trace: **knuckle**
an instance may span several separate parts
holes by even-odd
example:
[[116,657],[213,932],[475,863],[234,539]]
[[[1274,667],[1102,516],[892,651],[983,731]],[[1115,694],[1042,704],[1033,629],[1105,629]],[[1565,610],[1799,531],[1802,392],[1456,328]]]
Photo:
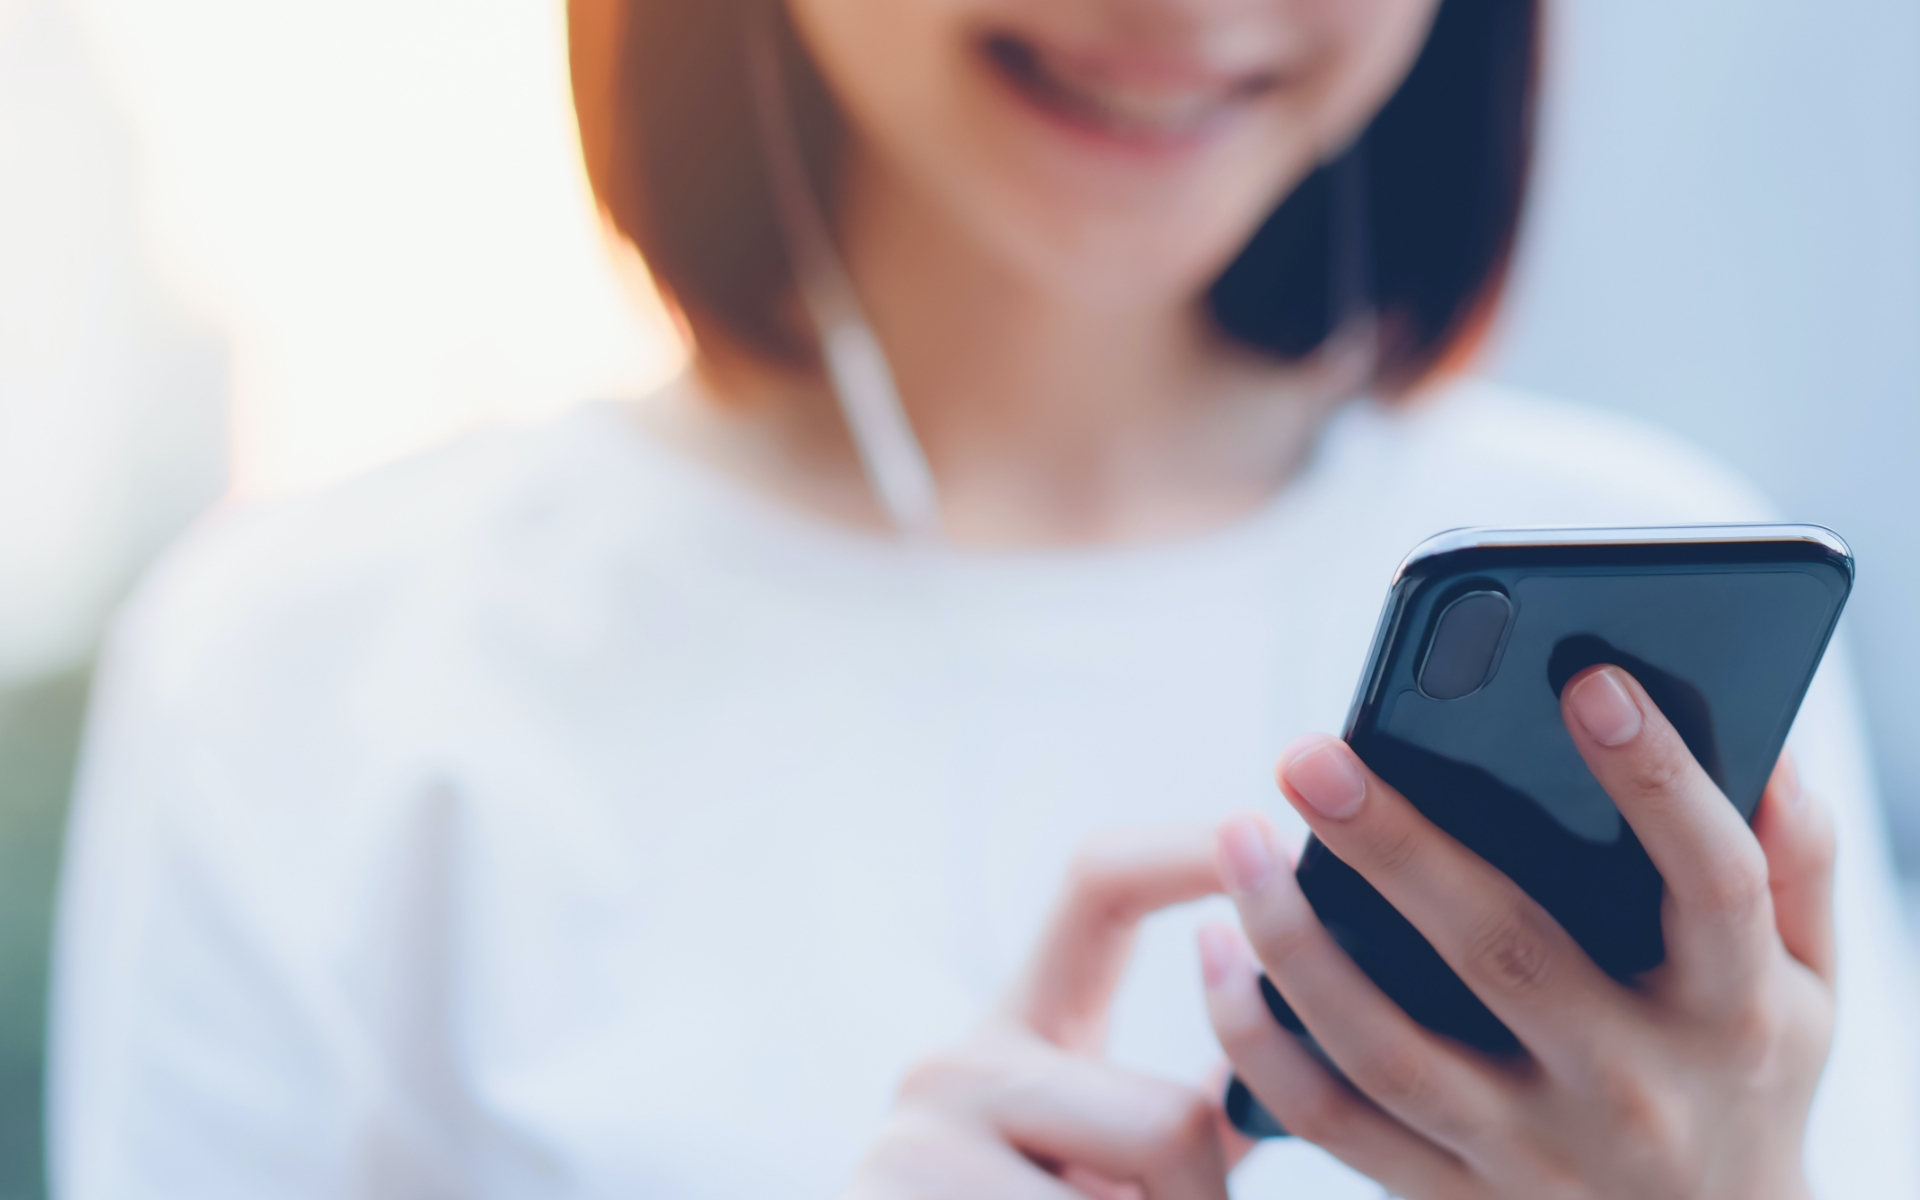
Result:
[[1417,855],[1421,844],[1420,830],[1410,822],[1397,820],[1368,822],[1358,833],[1359,850],[1366,862],[1384,871],[1400,871],[1409,866]]
[[1707,915],[1725,924],[1746,923],[1760,916],[1771,902],[1771,890],[1767,866],[1756,845],[1743,844],[1706,870],[1698,882],[1697,902]]
[[1329,1149],[1341,1147],[1350,1140],[1357,1118],[1356,1102],[1342,1085],[1329,1078],[1315,1081],[1303,1087],[1289,1088],[1272,1102],[1273,1114],[1290,1134],[1310,1143]]
[[1637,1065],[1614,1058],[1601,1065],[1596,1078],[1595,1092],[1603,1119],[1618,1145],[1631,1149],[1636,1156],[1653,1163],[1664,1162],[1675,1156],[1668,1153],[1679,1127],[1671,1102],[1651,1080],[1651,1074]]
[[1692,763],[1691,756],[1677,735],[1649,739],[1644,751],[1630,760],[1622,782],[1635,798],[1644,801],[1670,800],[1679,791]]
[[1066,876],[1068,903],[1074,908],[1099,921],[1124,921],[1140,915],[1133,910],[1133,888],[1126,842],[1120,835],[1113,833],[1096,833],[1083,841],[1072,856]]
[[1434,1092],[1434,1084],[1430,1064],[1419,1048],[1404,1041],[1396,1041],[1377,1048],[1364,1059],[1355,1073],[1355,1079],[1364,1092],[1385,1106],[1423,1111],[1429,1108]]
[[1360,1091],[1380,1106],[1418,1127],[1424,1134],[1443,1145],[1457,1147],[1511,1142],[1513,1133],[1502,1113],[1503,1106],[1485,1104],[1486,1096],[1476,1096],[1472,1089],[1447,1088],[1439,1067],[1443,1051],[1414,1039],[1403,1039],[1381,1047],[1353,1077]]
[[1103,834],[1095,834],[1084,840],[1076,849],[1068,867],[1067,877],[1070,891],[1079,896],[1098,895],[1111,892],[1117,869],[1116,856],[1111,837]]
[[1545,938],[1525,913],[1515,908],[1505,908],[1485,918],[1469,936],[1466,948],[1466,963],[1473,974],[1507,994],[1517,996],[1532,995],[1544,990],[1552,977],[1552,963]]

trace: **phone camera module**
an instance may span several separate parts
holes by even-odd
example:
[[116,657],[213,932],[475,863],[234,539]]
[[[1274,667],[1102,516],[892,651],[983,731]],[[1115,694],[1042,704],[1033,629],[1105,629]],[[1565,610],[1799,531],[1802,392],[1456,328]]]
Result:
[[1496,591],[1476,591],[1459,597],[1446,607],[1438,620],[1418,681],[1421,692],[1434,700],[1462,699],[1481,689],[1491,677],[1514,610],[1508,596]]

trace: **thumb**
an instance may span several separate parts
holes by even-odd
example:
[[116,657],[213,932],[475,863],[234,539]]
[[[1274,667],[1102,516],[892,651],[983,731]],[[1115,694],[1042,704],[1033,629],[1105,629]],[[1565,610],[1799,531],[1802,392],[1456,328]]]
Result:
[[1076,856],[1061,897],[1027,967],[1008,998],[1005,1013],[1010,1019],[1062,1048],[1086,1052],[1097,1050],[1104,1039],[1108,1006],[1129,959],[1139,920],[1155,910],[1221,891],[1210,829],[1204,825],[1107,833],[1088,841]]
[[1776,924],[1781,941],[1790,954],[1831,985],[1834,978],[1835,957],[1832,900],[1835,835],[1831,816],[1822,804],[1802,790],[1792,759],[1784,753],[1767,785],[1753,825],[1767,861]]

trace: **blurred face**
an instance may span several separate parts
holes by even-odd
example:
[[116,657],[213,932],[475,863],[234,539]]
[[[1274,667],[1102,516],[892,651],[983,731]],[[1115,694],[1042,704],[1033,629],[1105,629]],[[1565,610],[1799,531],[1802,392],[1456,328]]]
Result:
[[1197,295],[1239,250],[1271,208],[1321,160],[1353,138],[1396,88],[1423,44],[1437,0],[788,0],[797,27],[850,120],[855,204],[893,189],[931,207],[976,245],[1033,283],[1103,304],[1146,305]]

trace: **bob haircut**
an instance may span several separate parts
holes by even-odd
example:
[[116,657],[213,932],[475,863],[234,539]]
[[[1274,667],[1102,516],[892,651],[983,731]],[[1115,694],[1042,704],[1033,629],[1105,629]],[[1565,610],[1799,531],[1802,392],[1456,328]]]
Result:
[[[1301,360],[1325,344],[1345,313],[1341,291],[1363,290],[1377,319],[1376,389],[1398,395],[1469,358],[1496,310],[1516,240],[1531,166],[1539,69],[1540,0],[1441,0],[1429,35],[1409,74],[1345,156],[1314,171],[1277,206],[1207,292],[1212,315],[1226,333],[1283,361]],[[742,354],[769,367],[806,370],[819,363],[813,337],[800,307],[763,160],[747,70],[748,23],[769,0],[569,0],[571,77],[587,169],[596,198],[617,231],[637,248],[667,300],[685,322],[701,357],[712,363]],[[824,83],[781,20],[793,116],[806,166],[830,211],[833,165],[844,127]],[[1365,247],[1357,259],[1336,248],[1342,242]]]

